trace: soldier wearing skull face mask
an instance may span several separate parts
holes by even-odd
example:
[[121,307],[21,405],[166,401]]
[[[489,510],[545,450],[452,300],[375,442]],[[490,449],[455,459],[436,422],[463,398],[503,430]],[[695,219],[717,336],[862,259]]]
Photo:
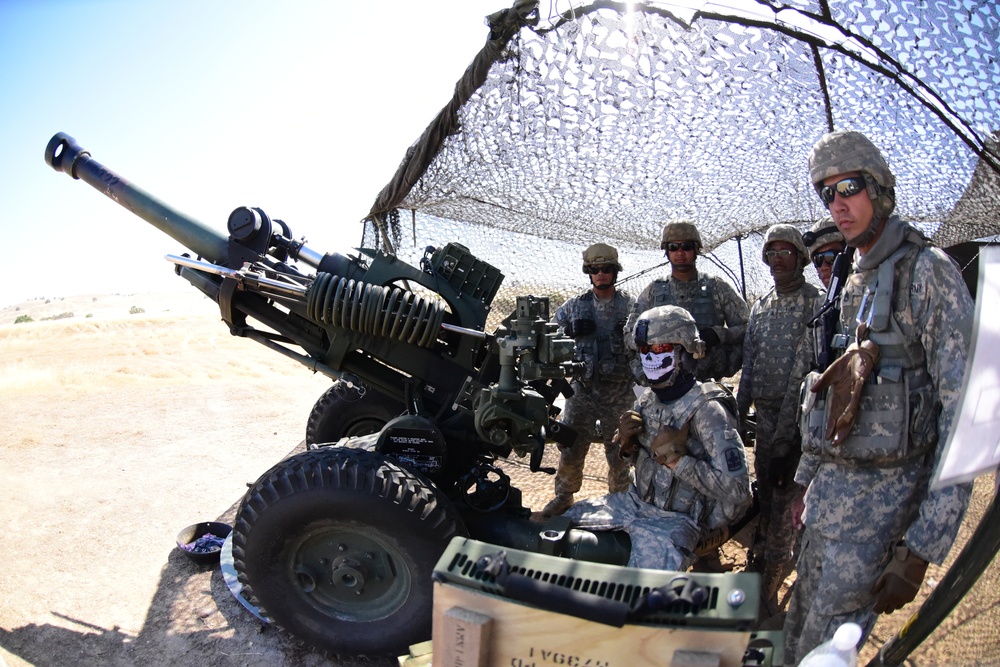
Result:
[[578,502],[564,514],[578,526],[592,530],[626,530],[632,542],[629,566],[684,571],[695,561],[695,547],[705,532],[731,523],[745,512],[750,502],[749,474],[743,445],[738,434],[735,402],[726,390],[714,382],[700,383],[695,377],[696,363],[706,350],[694,319],[686,310],[675,306],[658,306],[639,315],[633,333],[643,372],[649,384],[630,410],[621,415],[615,435],[623,456],[634,466],[633,481],[625,491]]

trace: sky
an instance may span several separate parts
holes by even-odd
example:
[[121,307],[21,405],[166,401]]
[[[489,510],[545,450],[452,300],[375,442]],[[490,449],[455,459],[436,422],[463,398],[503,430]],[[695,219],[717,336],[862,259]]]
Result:
[[181,212],[225,233],[228,214],[239,206],[255,206],[284,221],[317,252],[348,252],[361,243],[362,221],[382,187],[389,182],[407,149],[452,96],[454,85],[488,37],[484,16],[512,5],[514,0],[383,0],[363,3],[340,0],[231,0],[154,2],[150,0],[1,0],[0,7],[0,222],[6,249],[0,281],[0,307],[31,299],[92,294],[194,289],[175,274],[163,255],[184,252],[179,244],[89,186],[45,165],[44,146],[57,131],[69,134],[100,163]]

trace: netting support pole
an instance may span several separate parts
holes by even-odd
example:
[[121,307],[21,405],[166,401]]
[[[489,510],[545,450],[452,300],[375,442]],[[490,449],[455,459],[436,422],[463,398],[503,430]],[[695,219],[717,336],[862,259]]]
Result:
[[740,269],[740,288],[744,301],[747,301],[746,282],[745,278],[744,263],[742,244],[743,235],[737,235],[736,237],[739,261]]

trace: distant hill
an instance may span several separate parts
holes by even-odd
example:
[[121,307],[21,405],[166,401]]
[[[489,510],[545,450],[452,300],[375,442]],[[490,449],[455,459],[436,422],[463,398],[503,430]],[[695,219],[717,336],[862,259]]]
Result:
[[103,319],[125,318],[141,314],[154,315],[169,313],[181,315],[218,314],[218,307],[210,300],[192,288],[189,292],[162,292],[119,294],[89,294],[66,297],[40,298],[6,306],[0,309],[0,325],[13,325],[21,318],[30,318],[31,322],[55,320],[96,318]]

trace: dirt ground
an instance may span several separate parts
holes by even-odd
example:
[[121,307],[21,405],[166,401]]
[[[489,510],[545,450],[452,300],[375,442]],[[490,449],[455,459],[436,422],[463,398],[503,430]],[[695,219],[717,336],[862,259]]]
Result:
[[[259,666],[393,665],[395,660],[328,661],[257,621],[231,595],[218,568],[194,564],[175,548],[174,537],[184,526],[205,520],[231,521],[246,484],[301,445],[308,410],[330,382],[253,342],[231,337],[210,302],[193,292],[170,295],[100,295],[20,304],[0,310],[0,472],[0,522],[7,536],[0,548],[0,665],[129,665],[142,664]],[[913,665],[1000,665],[1000,566],[995,560],[974,590],[907,663]],[[530,506],[539,509],[550,497],[551,477],[529,474],[526,465],[515,462],[505,466]],[[863,665],[916,609],[916,603],[880,621],[863,656]],[[952,559],[971,533],[992,495],[992,479],[981,479]],[[599,495],[604,485],[597,448],[588,462],[584,493]],[[743,564],[741,544],[729,542],[724,557],[738,568]],[[918,603],[942,576],[945,569],[931,567]],[[12,324],[22,315],[32,315],[33,323]],[[71,311],[74,316],[42,321]]]

